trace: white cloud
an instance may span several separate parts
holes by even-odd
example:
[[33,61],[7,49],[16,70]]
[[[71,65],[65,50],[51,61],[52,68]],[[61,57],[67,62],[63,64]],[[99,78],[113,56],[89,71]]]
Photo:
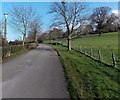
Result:
[[112,13],[115,13],[113,14],[118,15],[119,10],[113,10]]

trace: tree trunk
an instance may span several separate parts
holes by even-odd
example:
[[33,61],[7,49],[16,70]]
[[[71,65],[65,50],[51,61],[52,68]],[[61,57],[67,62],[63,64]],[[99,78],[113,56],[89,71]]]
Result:
[[35,34],[35,37],[34,42],[37,43],[37,34]]
[[99,32],[99,36],[103,35],[102,34],[102,31],[101,30],[97,31]]
[[24,34],[23,37],[23,46],[24,48],[26,38],[26,34]]
[[71,37],[72,36],[68,35],[68,50],[71,50]]

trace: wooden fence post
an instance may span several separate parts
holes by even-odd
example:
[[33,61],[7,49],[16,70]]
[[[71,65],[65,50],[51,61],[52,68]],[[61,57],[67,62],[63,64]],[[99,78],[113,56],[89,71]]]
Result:
[[112,53],[112,56],[113,66],[117,67],[116,66],[116,62],[114,53]]
[[84,49],[84,54],[86,54],[86,45]]
[[78,47],[77,45],[77,50],[79,50]]
[[81,45],[79,49],[80,51],[81,53]]
[[90,50],[90,57],[92,57],[92,47]]
[[57,41],[55,40],[56,45],[57,45]]
[[76,49],[77,51],[77,47],[76,45]]
[[99,59],[101,62],[101,53],[99,49],[98,52]]
[[74,49],[75,51],[75,47],[74,45]]
[[55,42],[56,40],[56,45],[58,45],[58,40],[56,38]]

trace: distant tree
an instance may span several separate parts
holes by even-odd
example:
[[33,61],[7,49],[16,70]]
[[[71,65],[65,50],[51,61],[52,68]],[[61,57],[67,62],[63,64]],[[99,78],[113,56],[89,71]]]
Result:
[[93,26],[96,30],[96,32],[100,35],[105,31],[109,29],[110,29],[110,27],[114,21],[115,21],[117,17],[113,14],[110,14],[111,8],[109,7],[98,7],[94,9],[93,12],[93,13],[90,17],[91,23],[89,24],[93,25]]
[[10,41],[9,44],[12,45],[21,45],[22,43],[22,41],[20,40],[16,40],[14,41]]
[[112,13],[108,16],[105,26],[106,27],[102,30],[106,32],[111,32],[116,31],[117,26],[113,23],[115,23],[116,20],[117,22],[118,17],[113,13]]
[[40,17],[36,17],[31,23],[30,29],[28,37],[30,40],[34,41],[34,43],[37,43],[38,37],[38,33],[40,33],[42,25],[42,23]]
[[83,22],[84,18],[83,15],[85,12],[86,7],[83,2],[79,1],[81,2],[70,2],[72,3],[63,1],[61,2],[54,2],[52,6],[51,7],[50,13],[54,13],[55,14],[54,25],[57,26],[61,27],[66,28],[67,32],[68,45],[67,43],[68,50],[71,50],[71,36],[72,34],[75,30],[76,29],[78,28],[82,20]]
[[45,32],[38,37],[38,42],[41,43],[45,41],[50,39],[48,32]]
[[86,35],[92,32],[93,32],[93,28],[92,25],[86,25],[84,29],[82,30],[82,34],[85,34]]
[[67,38],[67,36],[66,32],[63,32],[62,34],[62,38]]
[[52,40],[58,40],[63,38],[63,33],[62,29],[56,28],[54,28],[50,30],[46,32],[45,32],[39,36],[38,41],[42,41],[51,40],[52,43]]
[[33,9],[32,7],[18,6],[14,7],[13,8],[10,12],[11,18],[12,19],[11,22],[12,24],[15,28],[17,30],[23,35],[23,44],[22,42],[23,46],[24,46],[26,38],[30,28],[31,24],[31,23],[34,19],[36,17],[36,13]]
[[2,46],[2,21],[0,21],[0,46]]
[[117,20],[115,20],[113,24],[115,28],[115,31],[120,31],[120,18],[118,16]]
[[62,35],[62,30],[57,28],[52,28],[54,29],[50,30],[48,34],[49,34],[51,39],[55,40],[56,39],[61,39]]

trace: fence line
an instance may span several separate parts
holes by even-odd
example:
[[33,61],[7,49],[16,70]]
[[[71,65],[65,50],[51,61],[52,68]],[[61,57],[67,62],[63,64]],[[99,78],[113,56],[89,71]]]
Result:
[[98,50],[99,59],[101,62],[101,54],[100,50]]
[[112,53],[112,56],[113,64],[116,68],[116,61],[114,53]]
[[[86,47],[86,46],[82,49],[81,45],[79,50],[75,48],[76,49],[72,48],[75,50],[76,50],[86,55],[92,57],[90,58],[96,59],[100,61],[105,63],[103,60],[101,55],[102,55],[100,50],[98,50],[98,57],[95,57],[93,51],[92,47],[89,51],[88,53]],[[112,63],[114,67],[118,67],[117,66],[115,55],[113,52],[111,57],[112,59]],[[77,45],[77,47],[78,47],[78,46]]]
[[[95,49],[91,48],[90,48],[89,52],[86,47],[86,45],[83,49],[82,46],[80,46],[76,45],[78,46],[73,46],[73,48],[71,49],[76,50],[94,59],[100,61],[109,65],[111,65],[110,63],[104,62],[104,60],[102,58],[102,54],[100,50],[97,51],[97,53],[98,57],[95,57],[95,52],[92,51]],[[117,67],[117,65],[116,58],[114,53],[113,52],[111,58],[112,60],[112,66]],[[66,46],[66,44],[64,43],[59,42],[60,45]]]
[[92,47],[90,50],[90,55],[92,58]]

